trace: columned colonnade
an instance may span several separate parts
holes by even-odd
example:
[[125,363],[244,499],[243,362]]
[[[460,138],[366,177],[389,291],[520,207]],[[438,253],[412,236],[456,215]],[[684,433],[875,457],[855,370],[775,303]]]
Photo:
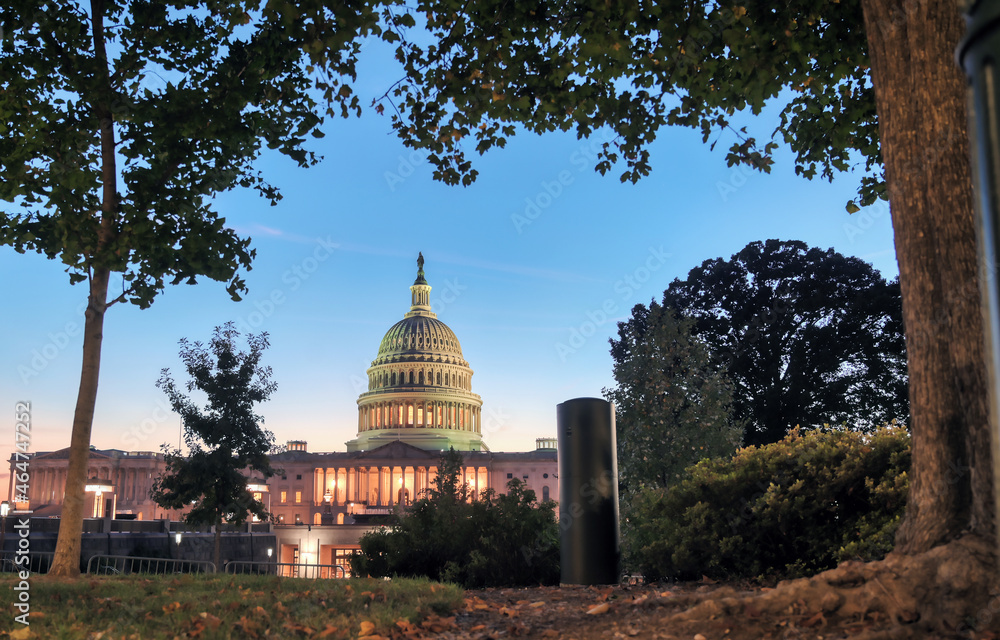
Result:
[[481,405],[469,403],[426,400],[422,401],[409,400],[373,402],[360,407],[358,425],[359,432],[375,429],[396,428],[436,428],[469,431],[479,433],[481,428]]
[[[352,503],[361,503],[371,507],[390,507],[401,503],[405,505],[420,497],[425,490],[434,486],[438,473],[437,466],[415,465],[374,465],[359,467],[317,468],[314,473],[314,493],[316,506],[327,504],[326,493],[330,495],[329,505],[343,506]],[[469,484],[470,493],[475,496],[488,487],[489,469],[481,466],[463,468],[462,482]]]
[[[111,463],[88,468],[87,480],[94,478],[110,482],[115,488],[119,508],[123,508],[128,504],[142,503],[147,502],[153,481],[163,472],[163,465],[140,467],[116,467]],[[34,463],[29,467],[30,472],[28,497],[33,506],[64,503],[67,468],[64,463],[58,467],[42,466]],[[12,476],[7,499],[11,501],[18,495],[16,476]]]

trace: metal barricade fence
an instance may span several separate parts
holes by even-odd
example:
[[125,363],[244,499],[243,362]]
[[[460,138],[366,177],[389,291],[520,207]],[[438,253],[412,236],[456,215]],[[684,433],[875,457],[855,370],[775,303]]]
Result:
[[215,563],[204,561],[112,555],[94,555],[88,560],[86,574],[112,575],[138,573],[155,574],[198,573],[217,573]]
[[15,573],[26,570],[32,573],[42,574],[47,573],[54,559],[54,552],[22,552],[14,550],[6,551],[0,551],[0,573]]
[[319,579],[346,578],[346,570],[342,565],[334,564],[320,564],[286,563],[263,561],[230,561],[225,566],[225,572],[229,574],[260,574],[275,575],[283,577],[293,577]]

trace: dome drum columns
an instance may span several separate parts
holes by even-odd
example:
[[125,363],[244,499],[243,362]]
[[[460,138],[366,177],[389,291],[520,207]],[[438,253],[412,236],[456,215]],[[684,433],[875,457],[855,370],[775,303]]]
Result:
[[382,429],[409,428],[428,428],[467,431],[481,434],[481,406],[469,403],[410,400],[411,401],[376,401],[359,408],[359,432]]

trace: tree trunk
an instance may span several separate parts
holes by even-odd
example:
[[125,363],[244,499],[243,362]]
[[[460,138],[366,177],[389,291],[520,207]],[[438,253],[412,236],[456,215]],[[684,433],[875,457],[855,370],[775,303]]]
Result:
[[222,569],[220,565],[221,549],[221,518],[216,521],[215,527],[213,561],[216,567],[216,571],[220,571]]
[[63,505],[54,560],[48,575],[56,577],[71,577],[79,575],[81,558],[81,543],[86,480],[89,458],[89,448],[99,379],[100,359],[109,275],[109,270],[96,270],[90,282],[90,296],[85,318],[82,371],[72,431]]
[[968,142],[964,76],[954,63],[954,51],[965,29],[956,3],[939,0],[862,0],[879,121],[881,145],[889,194],[900,277],[909,371],[913,460],[907,511],[897,537],[897,551],[908,554],[921,553],[966,533],[991,539],[995,535],[985,359],[978,279],[971,169]]
[[85,323],[81,379],[74,416],[63,506],[54,561],[48,575],[56,577],[71,577],[79,575],[85,483],[89,458],[89,450],[99,377],[104,318],[107,307],[107,295],[110,270],[100,265],[105,248],[111,243],[117,231],[118,196],[115,151],[114,121],[111,110],[112,98],[103,27],[104,7],[103,0],[91,0],[91,18],[95,57],[104,63],[100,68],[102,72],[103,95],[92,105],[100,127],[102,170],[102,189],[100,226],[97,250],[90,258],[97,266],[91,268],[89,284],[90,288]]

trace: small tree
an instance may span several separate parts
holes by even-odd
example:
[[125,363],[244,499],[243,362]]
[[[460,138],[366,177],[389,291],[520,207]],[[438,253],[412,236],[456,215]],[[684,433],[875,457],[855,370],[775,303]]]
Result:
[[665,488],[682,479],[684,470],[704,458],[713,458],[732,454],[740,443],[743,427],[732,419],[730,409],[732,393],[724,372],[713,368],[708,347],[691,333],[695,322],[653,302],[648,307],[635,305],[632,318],[619,324],[619,340],[611,340],[612,352],[624,354],[615,360],[613,375],[617,384],[613,389],[604,389],[604,395],[615,404],[620,488],[625,499],[645,486]]
[[356,575],[387,576],[424,576],[432,579],[452,581],[470,587],[552,584],[558,580],[559,566],[558,532],[553,501],[537,504],[534,492],[527,489],[516,479],[509,482],[507,495],[498,495],[491,489],[483,491],[478,501],[470,501],[467,485],[461,483],[462,456],[452,449],[442,456],[435,485],[389,528],[381,528],[366,534],[360,540],[360,551],[351,557],[352,572]]
[[231,322],[216,328],[208,349],[199,342],[190,343],[186,338],[180,341],[180,356],[191,379],[183,387],[188,392],[198,390],[207,396],[205,407],[201,407],[177,386],[168,369],[163,369],[157,384],[167,395],[174,411],[180,414],[184,422],[184,439],[190,453],[185,458],[179,450],[166,447],[167,470],[153,485],[151,496],[156,503],[167,509],[181,509],[193,504],[185,519],[189,524],[215,525],[214,563],[220,566],[221,522],[243,523],[250,514],[264,520],[270,516],[263,505],[248,489],[248,478],[243,472],[259,473],[265,480],[275,474],[267,457],[274,440],[273,434],[259,426],[264,419],[254,412],[254,405],[267,400],[278,385],[271,380],[272,368],[259,365],[263,352],[269,345],[266,333],[246,336],[250,351],[239,351],[237,345],[240,335]]

